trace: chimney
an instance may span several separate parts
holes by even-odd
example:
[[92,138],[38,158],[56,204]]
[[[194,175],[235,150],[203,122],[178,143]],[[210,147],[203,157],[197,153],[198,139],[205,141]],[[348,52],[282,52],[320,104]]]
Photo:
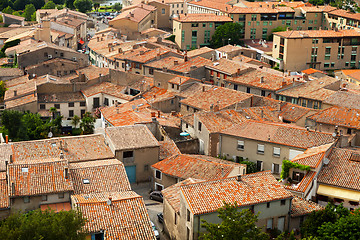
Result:
[[222,166],[221,171],[221,177],[224,178],[225,177],[224,174],[225,176],[224,172],[224,168]]
[[184,58],[184,62],[187,62],[188,60],[187,52],[185,52]]
[[151,117],[154,118],[156,117],[156,113],[155,112],[151,112]]
[[260,83],[264,83],[264,77],[262,75],[260,78]]
[[97,38],[97,42],[99,42],[100,38],[98,36]]
[[174,60],[174,64],[175,66],[179,64],[178,60]]
[[140,55],[143,55],[144,53],[144,51],[142,49],[140,52]]
[[117,115],[118,114],[120,114],[119,108],[116,108]]
[[241,69],[239,69],[241,68],[237,69],[237,75],[240,75]]
[[176,116],[176,111],[171,111],[171,116]]
[[118,53],[122,53],[122,48],[119,48],[118,51]]
[[69,170],[66,166],[64,169],[64,175],[65,179],[68,179],[69,177]]
[[203,84],[202,91],[203,92],[205,92],[205,86]]
[[8,143],[8,135],[5,136],[6,142],[7,145]]
[[12,193],[11,194],[15,195],[15,183],[13,182],[11,183],[11,187]]
[[14,96],[17,96],[17,90],[14,90]]
[[210,111],[213,112],[214,108],[214,104],[211,104],[210,107]]
[[10,163],[13,163],[13,155],[11,153],[10,158]]
[[218,104],[215,104],[213,108],[214,113],[215,112],[217,112],[221,109],[220,108]]
[[161,116],[161,112],[158,110],[157,114],[158,112],[158,118],[162,117]]
[[241,175],[237,175],[237,176],[236,180],[239,181],[241,181]]

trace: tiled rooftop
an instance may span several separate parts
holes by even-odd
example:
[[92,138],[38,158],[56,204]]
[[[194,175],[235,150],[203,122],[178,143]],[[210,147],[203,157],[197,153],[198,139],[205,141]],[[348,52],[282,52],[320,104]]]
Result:
[[179,85],[182,85],[186,83],[190,80],[194,81],[198,81],[200,80],[188,77],[182,76],[177,76],[173,78],[168,81],[168,83]]
[[79,92],[65,92],[61,93],[45,94],[38,94],[38,102],[41,103],[49,103],[68,102],[74,102],[85,101],[85,99],[83,95]]
[[144,63],[146,63],[155,59],[170,52],[169,50],[162,48],[157,48],[152,50],[144,52],[140,52],[139,54],[131,56],[126,57],[125,59],[129,61]]
[[9,195],[8,190],[8,185],[6,177],[6,172],[0,172],[0,209],[9,208],[10,206]]
[[322,161],[330,147],[332,147],[333,143],[329,143],[331,144],[326,144],[316,147],[309,148],[303,153],[298,155],[291,160],[293,162],[299,163],[300,164],[309,166],[314,169],[318,167],[322,162]]
[[196,57],[192,59],[189,59],[188,61],[181,64],[175,66],[168,70],[170,70],[179,73],[186,73],[191,71],[193,66],[195,69],[199,68],[211,63],[212,61],[208,59],[206,59],[202,57]]
[[192,50],[187,52],[187,56],[190,58],[192,58],[200,55],[203,54],[211,52],[214,52],[215,53],[214,49],[207,47],[200,47],[202,48]]
[[360,94],[355,92],[345,91],[337,91],[325,98],[323,102],[327,104],[333,105],[336,106],[343,107],[351,109],[360,109],[360,104],[359,106],[360,98]]
[[131,189],[130,184],[127,177],[123,163],[116,159],[110,159],[108,160],[103,160],[73,163],[70,164],[70,172],[72,179],[74,187],[74,194],[83,194],[105,192],[117,192],[130,191]]
[[222,47],[215,49],[217,51],[226,53],[230,53],[230,52],[242,50],[243,48],[239,46],[236,46],[228,44],[229,45],[226,45]]
[[227,177],[236,167],[240,167],[242,165],[235,163],[208,156],[200,155],[191,155],[181,154],[179,155],[175,155],[152,165],[152,168],[156,169],[160,171],[164,174],[181,179],[185,179],[190,177],[193,178],[205,180],[213,180]]
[[149,104],[168,100],[176,98],[175,97],[175,93],[171,91],[162,88],[156,87],[154,86],[148,91],[141,95]]
[[170,157],[174,155],[181,154],[181,153],[177,146],[173,140],[166,136],[163,141],[159,141],[160,146],[159,159],[160,160],[162,160],[166,158]]
[[96,67],[92,65],[89,66],[78,70],[75,72],[79,75],[83,73],[88,81],[91,80],[98,78],[99,78],[100,74],[103,76],[109,75],[109,69],[107,68],[102,68]]
[[109,21],[109,25],[111,26],[113,22],[115,22],[118,20],[124,19],[128,19],[134,22],[139,23],[147,16],[150,14],[151,14],[151,10],[149,10],[139,7],[132,9],[124,11],[123,11],[117,16],[113,19]]
[[245,66],[242,62],[234,61],[223,58],[219,59],[219,60],[206,64],[206,68],[221,72],[226,73],[229,75],[234,75],[241,72],[245,71],[249,71],[252,69],[248,66]]
[[[145,240],[151,240],[155,239],[154,233],[151,226],[149,217],[142,197],[131,191],[118,193],[100,193],[92,194],[74,195],[71,197],[74,204],[83,214],[87,221],[84,227],[84,229],[91,233],[99,232],[104,229],[104,238],[111,240],[123,239],[126,240],[138,239]],[[111,196],[111,205],[106,204]]]
[[334,9],[334,10],[327,12],[330,14],[341,17],[345,18],[352,19],[359,21],[360,19],[360,14],[358,13],[352,13],[352,12],[341,9]]
[[298,217],[310,214],[311,212],[316,211],[323,210],[321,209],[325,208],[316,203],[311,201],[307,201],[301,198],[294,196],[293,200],[292,198],[291,211],[291,217]]
[[196,215],[214,212],[225,204],[223,203],[234,203],[235,201],[241,206],[247,206],[266,202],[287,199],[292,199],[292,194],[281,186],[268,170],[267,172],[260,172],[252,174],[249,174],[242,176],[239,182],[236,177],[204,182],[197,183],[181,186],[181,190],[189,206],[192,213]]
[[245,93],[225,88],[221,87],[213,87],[210,89],[199,93],[195,95],[182,100],[181,103],[201,110],[205,110],[209,111],[211,105],[218,105],[220,110],[245,100],[251,98],[252,95]]
[[159,143],[150,131],[145,125],[133,125],[131,126],[110,127],[106,128],[106,133],[107,137],[113,144],[115,150],[125,150],[145,148],[158,147]]
[[340,126],[348,128],[356,129],[360,130],[360,109],[350,109],[342,107],[341,107],[334,106],[329,108],[321,110],[318,112],[312,115],[307,117],[307,119],[310,119],[319,123],[327,124],[335,126]]
[[340,30],[336,31],[332,30],[301,30],[297,31],[293,30],[291,31],[277,32],[273,34],[275,35],[286,38],[330,38],[335,37],[333,38],[346,37],[360,37],[360,33],[358,31],[354,30]]
[[121,86],[108,82],[103,82],[91,86],[82,90],[82,92],[86,97],[90,97],[92,96],[100,93],[108,95],[129,101],[133,99],[134,97],[130,95],[125,94],[126,87],[125,86]]
[[[179,14],[179,16],[174,18],[173,20],[176,21],[183,23],[198,22],[232,22],[232,19],[229,17],[225,15],[220,15],[205,13],[194,13],[190,14]],[[205,0],[204,0],[200,2],[205,2]],[[213,1],[212,4],[215,4]]]
[[[57,193],[73,191],[73,185],[71,179],[71,175],[66,178],[65,173],[65,169],[68,168],[68,161],[62,161],[59,159],[47,159],[46,161],[29,164],[24,163],[10,164],[8,166],[8,172],[10,189],[10,196],[15,197],[20,196],[41,195],[53,193]],[[14,184],[14,188],[13,190],[12,184]]]
[[6,106],[6,109],[10,109],[18,107],[24,105],[36,102],[37,100],[37,96],[33,94],[32,94],[11,100],[9,100],[5,102]]
[[0,68],[0,76],[3,77],[15,77],[19,76],[24,75],[24,73],[21,69],[15,68]]
[[164,198],[178,214],[179,210],[180,212],[180,195],[181,189],[180,187],[185,185],[200,182],[204,181],[192,178],[188,178],[178,183],[164,189],[162,192]]
[[309,131],[304,128],[299,127],[287,124],[253,121],[252,119],[222,131],[221,133],[228,135],[233,136],[251,139],[264,142],[268,142],[283,145],[296,147],[304,149],[325,144],[334,142],[334,139],[331,134],[327,133],[317,132],[313,131]]
[[301,193],[305,193],[309,186],[313,183],[313,181],[314,177],[315,179],[316,173],[315,171],[308,171],[303,178],[298,184],[293,184],[289,186],[285,185],[284,187],[288,190],[297,192]]
[[287,121],[294,122],[298,121],[300,118],[304,116],[311,111],[315,111],[315,110],[300,106],[295,104],[289,103],[285,103],[281,106],[280,111],[280,115],[283,119]]
[[337,187],[355,190],[360,191],[360,162],[352,160],[354,156],[359,156],[360,152],[348,149],[333,148],[331,152],[328,157],[330,163],[323,167],[318,176],[318,183],[322,183],[328,185],[332,185]]
[[184,59],[182,58],[170,56],[171,57],[166,57],[146,64],[147,67],[155,68],[157,69],[161,69],[165,68],[169,69],[177,65],[178,64],[182,64],[184,61]]

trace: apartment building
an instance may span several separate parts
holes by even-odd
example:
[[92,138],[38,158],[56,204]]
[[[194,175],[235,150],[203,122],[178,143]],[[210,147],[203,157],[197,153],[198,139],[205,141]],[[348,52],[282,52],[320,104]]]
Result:
[[355,30],[314,30],[310,31],[287,31],[274,33],[273,52],[273,57],[283,60],[284,66],[284,70],[289,71],[300,71],[309,68],[314,68],[322,70],[347,69],[360,66],[360,60],[358,56],[359,52],[358,46],[360,45],[360,33]]
[[180,49],[187,49],[203,47],[209,45],[211,37],[214,33],[216,28],[221,25],[227,22],[232,22],[232,19],[228,16],[212,14],[181,14],[177,17],[173,18],[173,33],[175,36],[175,41]]

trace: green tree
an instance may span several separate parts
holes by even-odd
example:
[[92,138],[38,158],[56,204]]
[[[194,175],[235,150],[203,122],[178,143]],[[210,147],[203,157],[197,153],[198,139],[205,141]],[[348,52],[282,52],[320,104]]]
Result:
[[19,16],[21,17],[22,15],[20,11],[14,11],[12,14],[12,15]]
[[1,11],[4,13],[11,14],[15,11],[9,6],[6,7],[6,8]]
[[79,116],[75,115],[74,115],[72,119],[72,126],[73,124],[76,129],[77,127],[77,126],[79,123],[81,119]]
[[115,3],[112,8],[116,11],[121,11],[122,7],[121,3]]
[[30,0],[30,3],[33,4],[36,9],[40,9],[45,5],[45,1],[43,0]]
[[97,2],[93,4],[93,6],[96,12],[99,8],[100,6],[100,3],[97,3]]
[[34,5],[32,4],[28,4],[25,6],[24,15],[24,16],[27,21],[31,21],[32,20],[32,16],[36,11],[36,9]]
[[55,119],[57,112],[57,108],[53,107],[52,106],[49,110],[49,111],[52,115],[52,119]]
[[49,124],[44,122],[39,114],[29,113],[31,112],[26,112],[22,117],[22,123],[25,127],[27,131],[26,132],[26,139],[24,139],[24,135],[22,140],[33,140],[42,139],[46,137],[48,132],[49,132]]
[[92,0],[75,0],[74,3],[73,2],[75,8],[79,11],[85,13],[92,10],[93,4]]
[[0,235],[2,239],[12,240],[21,239],[37,239],[50,240],[54,239],[75,240],[81,240],[85,239],[85,234],[82,230],[86,220],[83,217],[81,213],[73,210],[69,211],[61,211],[57,213],[49,210],[42,211],[38,209],[33,211],[32,211],[25,214],[19,213],[11,215],[0,223]]
[[30,3],[30,1],[28,0],[15,0],[13,3],[13,9],[17,11],[22,10],[24,10],[26,5]]
[[22,119],[23,113],[18,111],[12,110],[4,110],[1,116],[2,131],[4,135],[8,135],[10,140],[15,141],[17,141],[22,138],[21,133],[25,132],[24,131],[24,127]]
[[0,81],[0,100],[3,99],[4,95],[5,97],[5,91],[6,93],[7,89],[5,85],[5,82],[4,81]]
[[218,48],[228,44],[235,45],[233,44],[240,45],[244,42],[242,42],[243,37],[243,33],[242,33],[244,29],[243,26],[238,23],[234,23],[232,22],[230,23],[226,23],[223,25],[217,27],[214,34],[211,39],[211,46],[214,48]]
[[0,0],[0,11],[4,11],[2,10],[6,8],[11,5],[12,5],[12,2],[8,0]]
[[241,161],[240,164],[246,164],[246,172],[247,174],[252,173],[254,173],[258,171],[256,163],[250,161],[244,160],[246,161]]
[[278,32],[286,31],[288,29],[285,27],[280,26],[275,28],[272,30],[271,36],[270,34],[267,38],[268,41],[272,41],[273,39],[273,33]]
[[206,233],[200,237],[204,240],[216,240],[220,239],[224,240],[241,239],[255,239],[260,240],[265,239],[269,239],[269,236],[259,228],[257,228],[256,223],[258,219],[258,215],[254,215],[250,210],[246,209],[239,211],[239,205],[235,202],[234,204],[230,204],[224,203],[224,206],[218,210],[218,217],[223,221],[219,224],[209,223],[202,219],[202,227],[206,228]]
[[95,119],[91,114],[90,112],[86,112],[83,116],[82,120],[81,118],[80,126],[85,134],[89,134],[93,133],[95,126],[94,127]]
[[53,0],[54,3],[59,5],[63,5],[65,2],[65,0]]
[[311,237],[309,236],[317,237],[318,235],[318,229],[325,223],[335,223],[339,218],[348,216],[350,213],[350,211],[341,205],[336,206],[332,203],[328,203],[328,204],[323,210],[317,211],[313,211],[306,219],[303,223],[301,228],[301,232],[303,237]]
[[74,4],[74,0],[65,0],[65,4],[67,8],[71,9],[75,9]]
[[49,1],[41,8],[44,9],[55,9],[56,6],[54,2],[53,1]]

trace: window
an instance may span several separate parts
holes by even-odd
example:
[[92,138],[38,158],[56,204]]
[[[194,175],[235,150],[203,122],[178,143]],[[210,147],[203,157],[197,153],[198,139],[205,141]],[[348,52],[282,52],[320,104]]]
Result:
[[83,110],[85,109],[81,110],[81,119],[85,113],[85,110]]
[[272,229],[273,227],[273,219],[271,218],[267,220],[267,229]]
[[330,63],[324,63],[324,68],[329,68],[330,67]]
[[48,53],[46,52],[44,52],[44,57],[48,57]]
[[162,8],[162,14],[165,14],[165,10],[166,9]]
[[45,104],[40,104],[40,109],[45,109]]
[[251,19],[251,21],[256,21],[257,19],[257,15],[256,14],[252,14]]
[[109,99],[108,98],[104,98],[104,104],[105,106],[109,106]]
[[210,43],[210,30],[205,30],[204,35],[204,43],[207,43],[205,44]]
[[198,27],[198,23],[193,23],[192,22],[191,27]]
[[153,71],[155,71],[151,68],[149,68],[149,75],[153,75],[154,74]]
[[280,148],[276,147],[274,147],[273,150],[273,155],[276,157],[280,157],[280,150],[281,152]]
[[285,205],[286,204],[286,200],[284,199],[285,200],[281,200],[281,205]]
[[185,31],[182,31],[182,42],[186,41],[185,40]]
[[258,171],[262,171],[263,169],[263,161],[257,161],[256,163],[257,169]]
[[244,150],[244,141],[242,141],[238,140],[237,143],[237,149],[240,150]]
[[144,171],[148,171],[149,169],[149,165],[147,164],[145,165],[144,166]]
[[64,53],[60,53],[60,57],[64,57]]
[[262,33],[262,38],[265,39],[267,38],[267,34],[268,30],[267,28],[263,28]]
[[42,201],[47,201],[47,195],[42,195]]
[[263,90],[261,90],[261,96],[265,96],[265,91]]
[[69,110],[69,117],[73,117],[74,115],[74,110]]
[[175,226],[177,223],[177,213],[175,211],[174,222]]
[[27,173],[28,171],[28,167],[22,167],[21,169],[22,173]]
[[187,215],[186,213],[187,221],[190,222],[190,212],[187,208]]
[[161,180],[162,178],[162,172],[158,170],[155,170],[155,176],[156,178]]
[[258,144],[257,147],[257,153],[260,154],[264,154],[264,145],[260,144]]
[[192,31],[192,47],[196,47],[197,43],[197,31]]
[[267,208],[270,208],[270,202],[267,202]]
[[60,109],[60,104],[54,104],[54,106],[56,109]]
[[278,174],[280,172],[280,168],[279,164],[277,164],[273,163],[272,166],[272,173],[274,173]]
[[238,91],[236,90],[238,90],[238,85],[236,84],[234,84],[234,90]]
[[60,199],[64,198],[64,193],[59,193],[58,196],[59,200]]
[[304,173],[294,171],[293,174],[292,179],[299,182],[303,179],[304,175]]
[[203,27],[206,27],[206,23],[203,23]]
[[313,39],[312,42],[314,44],[318,44],[319,39],[318,41],[318,39]]
[[209,27],[212,28],[213,27],[213,23],[209,23]]
[[250,93],[250,87],[247,87],[246,92],[249,93]]
[[202,125],[202,123],[200,122],[198,122],[198,131],[201,131]]
[[133,151],[124,151],[123,154],[123,158],[129,158],[133,157]]
[[68,105],[68,107],[74,107],[74,102],[69,102]]
[[30,202],[30,198],[27,196],[26,195],[23,199],[24,203],[29,203]]

